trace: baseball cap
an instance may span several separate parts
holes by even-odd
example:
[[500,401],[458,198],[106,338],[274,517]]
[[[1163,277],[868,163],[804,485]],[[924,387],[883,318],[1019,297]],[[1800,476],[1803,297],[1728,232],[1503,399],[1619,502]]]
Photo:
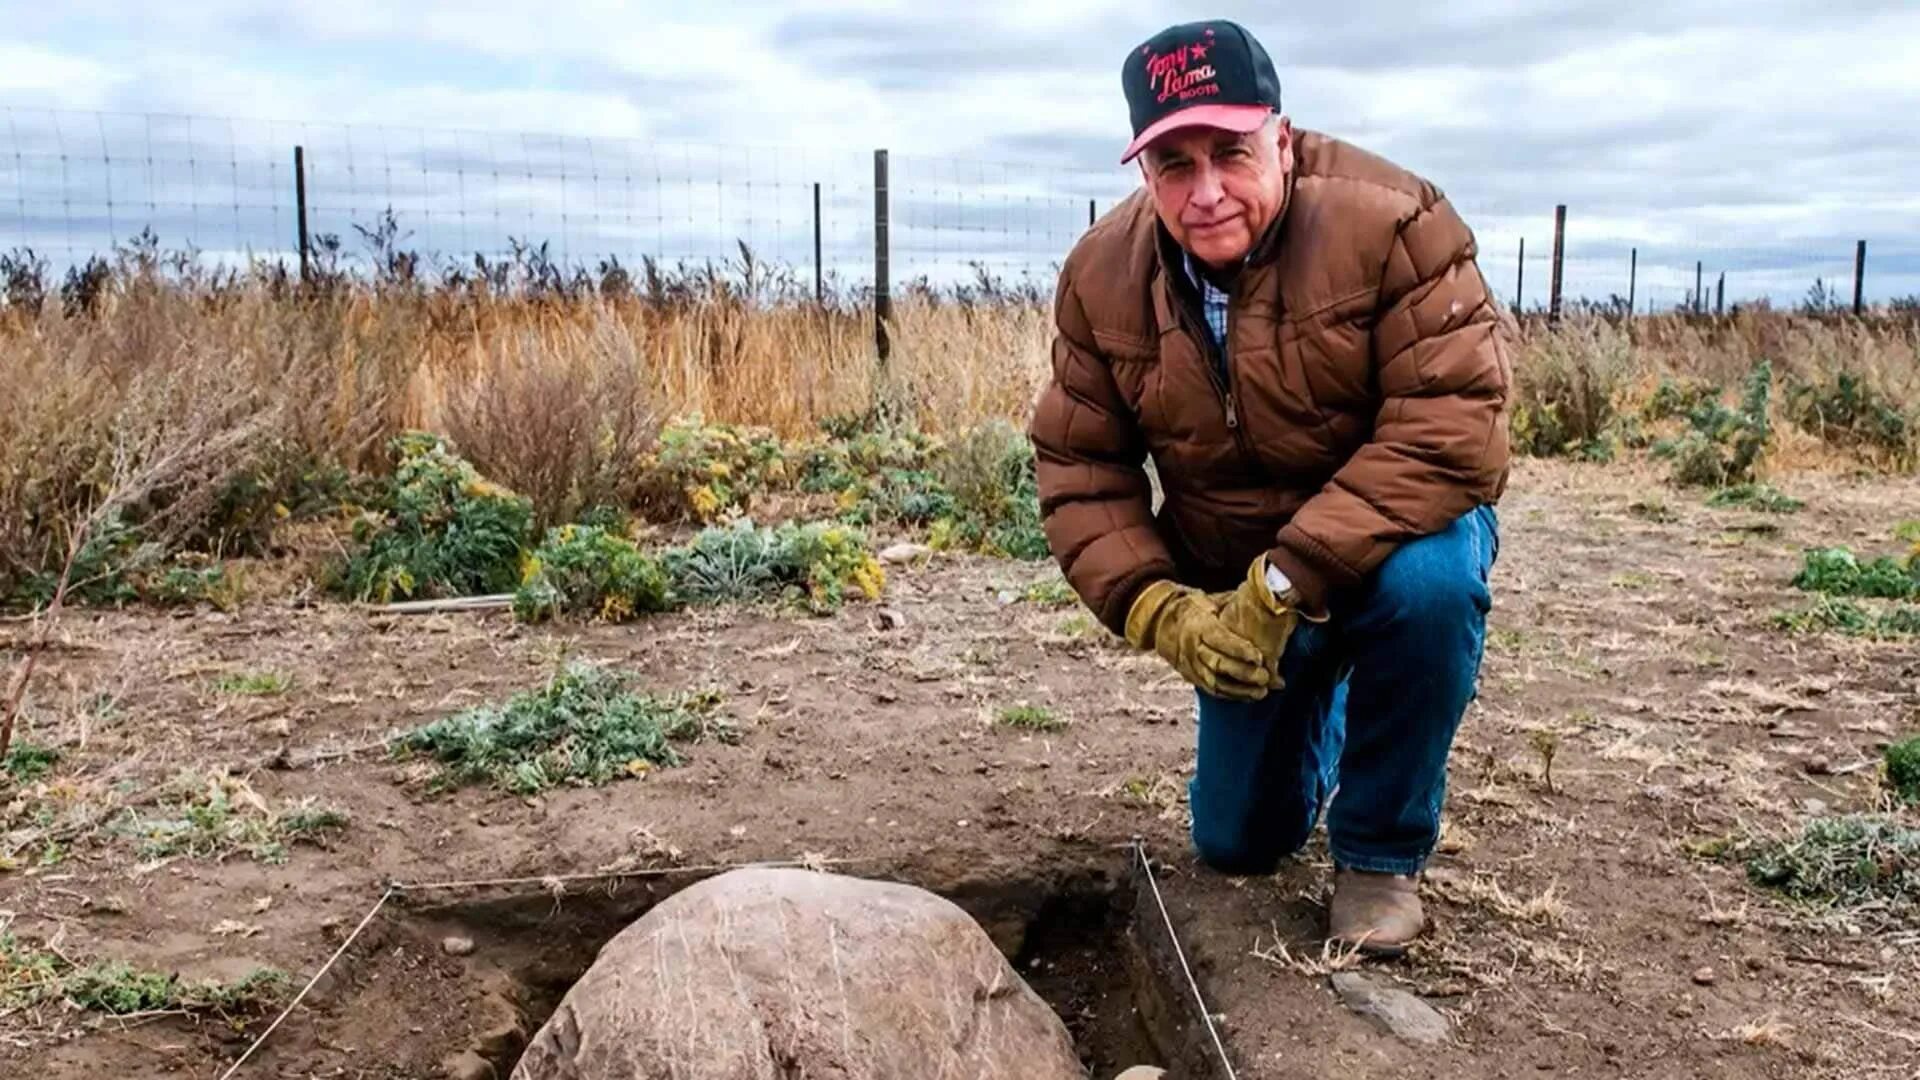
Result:
[[1133,138],[1120,162],[1128,163],[1159,136],[1176,129],[1202,125],[1244,134],[1257,130],[1281,105],[1279,80],[1268,53],[1242,26],[1228,20],[1209,20],[1171,26],[1130,51],[1122,68],[1122,84],[1129,106]]

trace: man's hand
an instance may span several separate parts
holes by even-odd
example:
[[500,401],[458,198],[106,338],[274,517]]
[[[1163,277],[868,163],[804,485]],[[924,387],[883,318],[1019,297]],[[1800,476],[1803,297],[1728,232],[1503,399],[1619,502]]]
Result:
[[1300,616],[1293,603],[1275,594],[1269,581],[1267,560],[1264,555],[1254,559],[1241,586],[1231,593],[1215,594],[1220,621],[1238,636],[1254,644],[1260,653],[1263,670],[1274,689],[1285,686],[1280,674],[1280,664]]
[[1138,648],[1154,650],[1179,672],[1186,681],[1216,697],[1250,701],[1263,699],[1274,683],[1269,667],[1263,667],[1261,650],[1245,637],[1225,626],[1217,612],[1217,605],[1203,592],[1163,578],[1142,589],[1130,608],[1125,628],[1126,639]]

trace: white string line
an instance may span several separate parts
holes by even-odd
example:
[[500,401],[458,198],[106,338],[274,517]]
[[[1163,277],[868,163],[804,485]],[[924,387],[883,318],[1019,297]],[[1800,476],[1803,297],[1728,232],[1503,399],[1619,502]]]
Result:
[[1184,975],[1229,1080],[1237,1080],[1237,1076],[1201,991],[1190,968],[1183,948],[1159,889],[1147,855],[1144,840],[1135,837],[1134,848],[1165,926]]
[[319,981],[325,976],[396,893],[390,886],[366,914],[359,924],[312,977],[293,1000],[276,1018],[273,1022],[222,1075],[221,1080],[230,1080],[251,1057],[298,1007]]
[[445,881],[421,883],[389,882],[391,890],[401,893],[525,885],[537,885],[550,890],[555,885],[665,876],[674,874],[720,872],[742,869],[791,868],[812,869],[823,866],[850,865],[883,861],[885,857],[874,856],[858,858],[828,858],[644,868],[604,872],[507,878]]

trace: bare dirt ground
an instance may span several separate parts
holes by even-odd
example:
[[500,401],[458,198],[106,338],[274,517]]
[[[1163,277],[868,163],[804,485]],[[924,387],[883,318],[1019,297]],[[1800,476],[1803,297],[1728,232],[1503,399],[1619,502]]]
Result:
[[[989,907],[1118,877],[1135,834],[1164,862],[1159,880],[1240,1077],[1920,1077],[1920,954],[1915,940],[1820,926],[1749,884],[1739,863],[1699,856],[1703,842],[1872,805],[1877,748],[1920,724],[1920,645],[1781,632],[1768,616],[1806,600],[1787,586],[1803,547],[1826,542],[1886,550],[1894,522],[1920,509],[1920,480],[1790,477],[1778,482],[1809,505],[1793,517],[1709,508],[1633,469],[1523,463],[1502,508],[1503,541],[1483,688],[1455,746],[1445,839],[1424,887],[1437,930],[1407,961],[1365,965],[1370,974],[1426,995],[1455,1022],[1449,1045],[1414,1048],[1349,1013],[1329,990],[1321,947],[1324,844],[1269,879],[1226,879],[1197,867],[1185,843],[1184,789],[1194,740],[1191,694],[1156,661],[1117,647],[1080,612],[1019,598],[1053,567],[956,558],[891,569],[886,608],[854,603],[832,618],[739,608],[657,618],[627,627],[522,628],[502,614],[392,618],[327,604],[264,603],[235,614],[76,613],[46,660],[29,736],[65,751],[53,772],[20,794],[71,827],[56,857],[0,875],[0,916],[13,934],[70,956],[227,979],[270,964],[305,981],[393,882],[540,877],[644,866],[788,859],[862,859],[832,869],[911,880]],[[243,1077],[431,1077],[469,1050],[509,1056],[519,1007],[556,995],[603,938],[673,879],[623,885],[550,882],[401,896],[241,1073]],[[563,656],[612,662],[657,689],[719,689],[741,741],[694,745],[684,767],[526,798],[479,786],[436,795],[374,745],[386,733],[539,684]],[[0,1075],[59,1077],[219,1076],[261,1026],[169,1014],[106,1019],[51,1001],[0,1016]],[[310,796],[350,814],[344,830],[273,865],[245,857],[144,859],[112,821],[183,770],[230,769],[270,804]],[[1097,947],[1078,941],[1068,977],[1050,977],[1056,1005],[1104,986]],[[1047,704],[1067,727],[1029,734],[992,723],[1001,707]],[[282,693],[238,695],[221,678],[269,671],[288,677]],[[446,934],[474,937],[472,956],[442,951]],[[0,642],[17,651],[25,626],[0,623]],[[1554,733],[1550,788],[1543,773],[1542,731]]]

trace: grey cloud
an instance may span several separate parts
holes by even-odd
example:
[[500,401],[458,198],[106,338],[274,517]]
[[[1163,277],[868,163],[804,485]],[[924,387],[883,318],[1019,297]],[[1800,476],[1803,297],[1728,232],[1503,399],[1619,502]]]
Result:
[[1059,31],[1017,32],[992,21],[987,13],[976,10],[971,16],[956,6],[937,15],[897,13],[790,14],[771,30],[771,43],[821,73],[861,79],[882,90],[904,90],[969,85],[982,93],[1008,93],[1021,77],[1066,72],[1109,81],[1117,93],[1120,64],[1127,48],[1159,27],[1144,30],[1109,18],[1076,29],[1070,36]]

